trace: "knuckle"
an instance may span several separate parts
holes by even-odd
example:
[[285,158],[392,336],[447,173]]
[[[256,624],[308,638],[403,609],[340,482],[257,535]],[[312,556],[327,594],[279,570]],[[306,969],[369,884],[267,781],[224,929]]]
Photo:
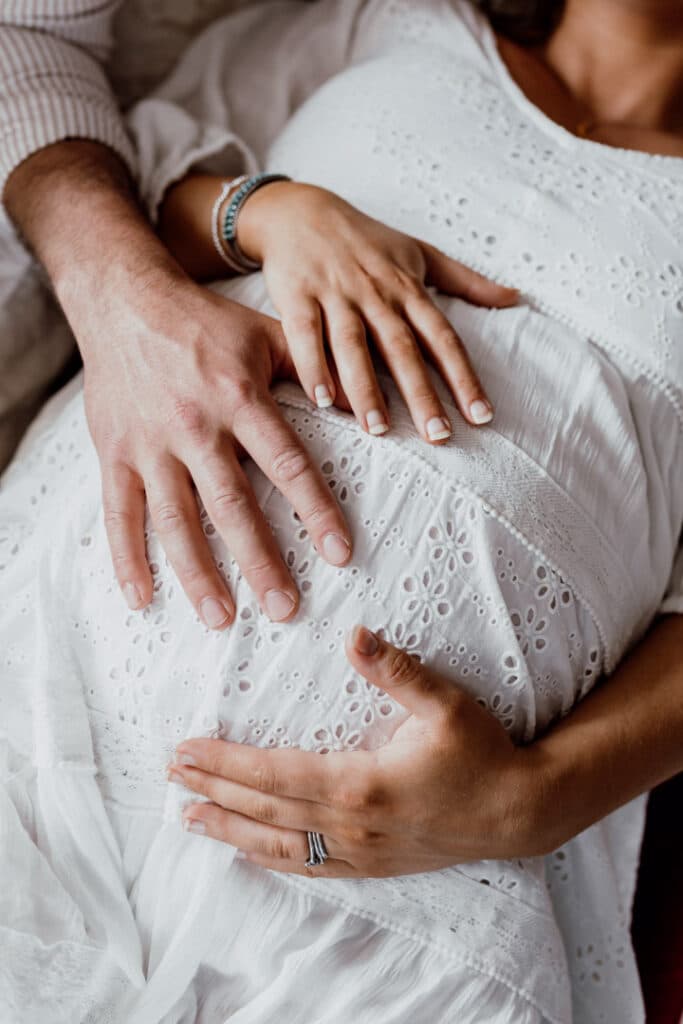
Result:
[[286,860],[294,858],[295,854],[291,846],[284,838],[274,837],[263,842],[262,847],[262,852],[267,856],[274,859],[279,860],[285,859]]
[[366,814],[383,806],[386,802],[386,793],[383,786],[374,780],[369,780],[340,788],[336,798],[336,804],[344,811],[357,814]]
[[233,416],[237,416],[246,409],[251,409],[257,401],[260,395],[260,389],[254,381],[247,377],[230,378],[223,386],[223,392],[225,396],[227,408],[232,412]]
[[157,531],[160,535],[169,535],[186,526],[188,519],[186,510],[179,502],[167,501],[156,504],[152,510],[152,517],[156,527]]
[[238,489],[224,489],[211,496],[211,504],[213,516],[220,521],[238,519],[242,521],[248,512],[250,504],[248,496],[242,491]]
[[448,350],[455,350],[458,352],[462,352],[462,344],[456,333],[446,325],[444,325],[437,330],[434,336],[434,342],[437,347]]
[[274,804],[270,801],[260,800],[253,806],[253,817],[257,820],[267,824],[275,824],[277,821],[277,813]]
[[309,459],[303,450],[294,445],[282,449],[272,460],[271,465],[272,480],[276,485],[294,483],[308,471],[310,464]]
[[317,335],[319,330],[319,322],[317,317],[312,313],[305,313],[297,312],[292,314],[287,318],[285,330],[293,335],[300,335],[304,336]]
[[343,324],[334,329],[334,337],[337,344],[349,347],[356,347],[366,344],[366,336],[361,324]]
[[270,769],[264,766],[256,766],[253,771],[252,782],[253,788],[263,793],[276,793],[278,790],[277,780],[274,772]]
[[187,399],[178,399],[173,402],[171,413],[171,422],[180,433],[192,440],[203,440],[206,435],[207,424],[204,414],[197,403]]
[[404,651],[400,650],[392,650],[387,654],[386,669],[386,677],[393,686],[400,686],[409,684],[415,681],[420,674],[420,665]]

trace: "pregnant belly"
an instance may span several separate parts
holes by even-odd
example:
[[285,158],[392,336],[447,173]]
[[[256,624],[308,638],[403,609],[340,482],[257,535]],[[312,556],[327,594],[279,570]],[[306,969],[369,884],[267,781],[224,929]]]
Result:
[[63,551],[71,580],[78,583],[66,597],[66,632],[83,680],[103,782],[109,792],[130,787],[134,763],[142,757],[141,746],[150,744],[150,758],[137,772],[143,778],[162,772],[173,746],[187,735],[212,735],[261,746],[299,746],[320,752],[375,747],[387,741],[403,718],[404,710],[353,672],[344,655],[344,634],[360,621],[431,664],[475,696],[519,742],[529,738],[554,717],[566,711],[602,672],[604,653],[594,622],[567,582],[467,487],[424,458],[418,445],[405,444],[398,427],[392,440],[368,438],[349,417],[314,410],[292,392],[285,397],[284,413],[305,442],[345,512],[356,540],[352,565],[340,570],[318,558],[305,530],[283,498],[253,466],[248,471],[302,598],[300,613],[292,624],[272,624],[262,613],[207,517],[202,518],[207,539],[237,598],[239,613],[235,625],[220,635],[206,630],[190,608],[154,535],[147,538],[156,588],[153,606],[140,615],[127,611],[113,581],[95,481],[87,484],[90,499]]

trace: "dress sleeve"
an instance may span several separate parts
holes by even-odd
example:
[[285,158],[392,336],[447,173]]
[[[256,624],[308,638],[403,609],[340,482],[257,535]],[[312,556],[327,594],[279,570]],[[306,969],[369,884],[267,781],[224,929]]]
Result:
[[239,11],[211,24],[188,49],[172,74],[152,96],[132,107],[127,120],[139,158],[139,190],[153,221],[166,188],[192,169],[224,175],[253,173],[262,167],[270,143],[292,114],[319,86],[351,62],[354,44],[365,9],[377,6],[377,0],[318,0],[313,4],[300,0],[277,0]]
[[669,614],[674,613],[683,614],[683,538],[682,536],[669,585],[660,610],[662,614]]
[[110,48],[111,19],[121,0],[56,0],[48,4],[41,0],[0,3],[0,197],[8,176],[23,160],[47,145],[69,138],[83,138],[101,142],[114,149],[130,168],[134,169],[134,153],[115,99],[102,67]]

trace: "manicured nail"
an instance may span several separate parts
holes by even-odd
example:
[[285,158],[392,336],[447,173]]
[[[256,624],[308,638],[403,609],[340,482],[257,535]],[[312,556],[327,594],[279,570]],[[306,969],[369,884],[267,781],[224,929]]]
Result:
[[168,781],[179,784],[184,784],[184,780],[182,774],[171,764],[167,769],[167,777]]
[[202,821],[186,818],[184,818],[183,825],[185,831],[200,835],[206,835],[206,826]]
[[281,621],[289,617],[295,605],[295,600],[285,592],[277,590],[271,590],[266,593],[264,598],[265,610],[270,619],[276,622]]
[[247,860],[248,858],[247,854],[243,850],[237,849],[234,855],[234,860],[243,861]]
[[345,564],[349,559],[351,551],[350,545],[338,534],[329,533],[322,539],[322,552],[325,559],[330,563],[337,566]]
[[480,399],[471,403],[470,408],[470,414],[474,424],[481,425],[489,423],[493,418],[493,411],[489,403]]
[[182,753],[184,754],[177,754],[177,760],[178,764],[191,767],[197,767],[197,762],[191,755]]
[[319,408],[326,408],[332,406],[333,400],[327,385],[319,385],[315,387],[314,391],[316,403]]
[[127,604],[131,610],[137,610],[143,605],[142,596],[138,587],[134,583],[128,582],[123,585],[122,591]]
[[212,629],[218,629],[228,624],[231,618],[229,610],[223,603],[212,597],[207,597],[202,600],[199,607],[200,614],[206,626]]
[[372,410],[366,414],[367,429],[370,434],[374,436],[379,436],[385,434],[389,428],[383,413],[378,410]]
[[426,425],[426,430],[428,438],[433,441],[443,440],[451,436],[451,429],[448,422],[445,418],[435,417],[428,421]]
[[353,645],[358,652],[365,656],[371,656],[377,653],[379,646],[379,641],[375,634],[363,626],[358,626],[354,628],[352,639]]

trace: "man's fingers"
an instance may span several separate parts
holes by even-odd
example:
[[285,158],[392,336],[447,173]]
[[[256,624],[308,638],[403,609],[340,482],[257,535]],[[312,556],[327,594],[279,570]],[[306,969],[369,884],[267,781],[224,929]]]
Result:
[[234,434],[261,470],[291,504],[306,528],[318,552],[332,565],[341,566],[346,564],[351,556],[351,539],[347,524],[319,469],[315,466],[293,429],[286,423],[276,402],[268,393],[244,402],[234,417]]
[[206,626],[213,629],[223,629],[233,621],[235,612],[234,603],[214,562],[200,523],[198,507],[186,469],[174,459],[159,465],[155,465],[146,477],[146,488],[152,521],[162,545],[182,587]]
[[130,466],[120,463],[107,466],[103,462],[103,499],[104,521],[116,576],[127,604],[133,610],[139,610],[149,604],[152,598],[153,582],[146,555],[144,534],[145,512],[145,494],[143,482]]
[[298,606],[298,593],[247,478],[230,444],[226,443],[221,449],[206,454],[194,452],[194,458],[188,458],[188,466],[211,521],[240,566],[243,576],[255,594],[262,609],[274,621],[286,621],[294,615]]
[[519,299],[519,292],[515,289],[500,285],[485,277],[446,255],[431,245],[420,243],[426,262],[426,283],[432,285],[445,294],[459,297],[477,305],[494,308],[504,308],[515,305]]
[[446,681],[425,669],[419,662],[404,651],[389,644],[379,636],[362,626],[356,626],[347,637],[346,644],[347,657],[355,669],[372,684],[385,691],[410,712],[421,718],[434,716],[435,709],[445,704],[452,692]]

